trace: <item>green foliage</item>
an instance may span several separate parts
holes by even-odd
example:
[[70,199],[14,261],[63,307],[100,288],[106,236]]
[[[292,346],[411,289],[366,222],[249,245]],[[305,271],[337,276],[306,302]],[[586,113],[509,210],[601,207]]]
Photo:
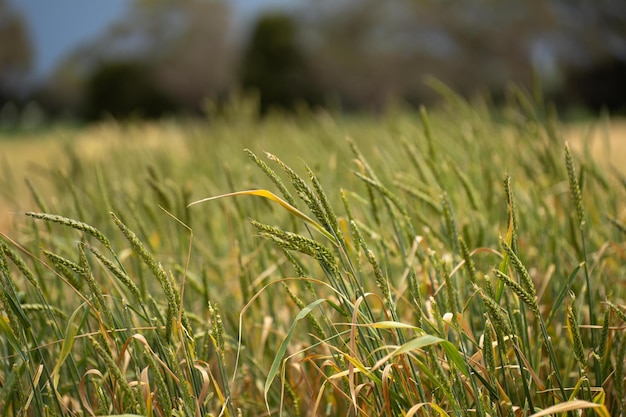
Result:
[[[2,21],[0,24],[0,110],[5,110],[4,107],[10,100],[17,100],[20,96],[23,86],[20,84],[27,80],[34,60],[33,47],[27,22],[23,15],[19,12],[19,8],[15,7],[12,3],[6,0],[0,0],[0,13],[2,16]],[[0,123],[9,121],[0,119]]]
[[46,184],[29,182],[30,199],[21,199],[22,207],[38,207],[17,218],[15,230],[3,235],[0,247],[0,405],[3,415],[118,415],[126,413],[151,416],[240,415],[377,415],[504,416],[579,412],[616,415],[624,412],[624,336],[626,293],[621,282],[626,271],[623,234],[614,224],[624,224],[622,180],[589,153],[580,155],[561,141],[554,119],[545,125],[538,106],[519,94],[504,113],[453,97],[443,109],[418,113],[396,109],[379,118],[334,118],[326,114],[303,113],[291,118],[272,116],[262,119],[213,115],[210,124],[103,124],[100,129],[112,136],[108,152],[70,154],[72,177],[56,166],[49,170]]
[[306,102],[313,103],[317,100],[312,87],[311,75],[307,69],[306,61],[297,42],[296,26],[289,16],[280,14],[269,14],[261,17],[253,30],[249,43],[242,59],[241,82],[245,89],[257,91],[260,96],[261,111],[265,112],[274,107],[286,110],[294,109],[299,102]]
[[150,69],[141,63],[125,62],[109,62],[98,67],[94,74],[87,80],[85,90],[86,99],[84,116],[88,119],[98,119],[108,115],[120,119],[126,119],[132,117],[154,118],[176,110],[175,104],[167,95],[160,91],[156,82],[152,80]]

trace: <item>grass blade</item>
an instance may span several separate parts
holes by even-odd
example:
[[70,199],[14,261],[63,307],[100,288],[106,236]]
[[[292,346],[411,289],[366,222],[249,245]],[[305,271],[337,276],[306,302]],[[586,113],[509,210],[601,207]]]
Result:
[[242,195],[251,195],[265,198],[278,204],[294,215],[302,219],[313,226],[332,242],[335,242],[335,238],[318,223],[302,212],[277,196],[268,190],[262,189],[255,190],[249,190],[230,193],[206,198],[189,203],[187,207],[213,200]]
[[540,417],[573,411],[579,411],[585,409],[592,409],[597,414],[602,417],[610,417],[610,414],[605,405],[581,400],[573,400],[554,405],[532,415],[529,417]]
[[325,299],[319,299],[311,303],[301,310],[295,318],[286,336],[281,343],[267,376],[264,387],[264,396],[267,409],[270,412],[267,395],[272,384],[278,372],[283,360],[287,348],[299,321],[306,317],[318,305],[326,301]]

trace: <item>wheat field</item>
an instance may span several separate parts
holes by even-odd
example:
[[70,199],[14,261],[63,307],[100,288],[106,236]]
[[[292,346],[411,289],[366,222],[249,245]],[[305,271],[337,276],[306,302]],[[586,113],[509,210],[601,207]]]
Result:
[[60,127],[3,138],[2,215],[0,246],[0,408],[2,415],[294,416],[375,415],[404,416],[422,415],[465,416],[619,415],[625,411],[624,374],[626,310],[624,168],[621,155],[626,151],[625,121],[600,119],[582,124],[560,123],[549,108],[518,93],[503,110],[448,94],[446,104],[436,109],[394,108],[376,118],[304,111],[290,116],[275,114],[259,121],[241,102],[204,120],[167,120],[121,124],[111,121],[87,127]]

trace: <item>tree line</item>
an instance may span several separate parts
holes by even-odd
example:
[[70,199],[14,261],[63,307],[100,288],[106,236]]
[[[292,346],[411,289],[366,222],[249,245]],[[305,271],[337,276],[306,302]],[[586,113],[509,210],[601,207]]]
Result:
[[[432,75],[467,97],[487,93],[499,101],[511,82],[528,86],[540,79],[546,94],[564,108],[584,108],[595,112],[605,107],[614,112],[625,111],[626,71],[626,9],[622,0],[497,2],[465,2],[453,5],[435,0],[416,2],[382,2],[374,0],[313,1],[301,3],[300,8],[263,14],[250,24],[237,23],[228,2],[210,1],[179,2],[170,0],[155,2],[135,0],[127,15],[96,40],[73,51],[27,99],[36,101],[51,116],[91,120],[107,117],[159,117],[165,114],[199,114],[208,100],[219,103],[238,90],[258,94],[260,112],[265,113],[274,109],[291,110],[300,106],[333,106],[348,111],[380,111],[396,97],[415,105],[435,100],[435,93],[423,82],[426,75]],[[32,63],[32,51],[23,22],[4,0],[0,0],[0,13],[11,18],[0,19],[0,103],[21,97],[20,78]]]

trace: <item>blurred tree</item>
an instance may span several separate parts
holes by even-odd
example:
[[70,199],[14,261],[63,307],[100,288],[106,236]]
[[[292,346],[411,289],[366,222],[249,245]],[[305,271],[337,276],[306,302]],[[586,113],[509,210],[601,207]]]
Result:
[[562,92],[558,98],[561,102],[565,102],[578,106],[583,106],[594,112],[598,112],[605,108],[613,114],[619,113],[626,114],[626,61],[615,58],[600,62],[586,68],[572,71],[568,74],[566,82],[566,90]]
[[160,90],[152,78],[150,72],[142,63],[129,62],[112,62],[101,65],[87,82],[86,89],[86,104],[85,115],[87,119],[97,119],[107,115],[120,119],[134,117],[154,118],[173,111],[177,108],[170,98]]
[[337,3],[322,0],[312,8],[306,23],[309,45],[313,50],[315,72],[327,92],[337,92],[348,106],[364,107],[376,110],[382,108],[390,97],[399,95],[416,102],[430,101],[436,96],[423,82],[426,75],[433,75],[463,94],[468,96],[486,89],[501,89],[510,81],[529,81],[532,72],[526,49],[528,37],[534,26],[540,24],[540,18],[525,23],[518,17],[528,12],[522,10],[525,6],[512,5],[509,1],[502,5],[496,2],[466,2],[451,7],[445,2],[431,0],[416,2],[382,2],[374,0],[344,0]]
[[61,64],[56,67],[53,73],[37,90],[34,94],[33,99],[40,103],[48,115],[52,118],[75,119],[84,115],[83,102],[86,71],[78,65],[78,61],[70,59],[65,59]]
[[316,100],[310,77],[304,57],[297,42],[296,28],[291,18],[283,14],[268,14],[259,18],[252,32],[251,38],[242,58],[241,83],[245,89],[258,91],[260,98],[261,111],[265,112],[273,107],[285,109],[292,109],[300,102],[308,102],[315,105]]
[[[230,10],[226,2],[210,1],[196,1],[180,2],[174,1],[178,8],[181,30],[173,36],[160,57],[155,57],[155,74],[156,78],[165,91],[188,109],[199,109],[203,101],[208,97],[225,96],[236,82],[235,69],[235,50],[233,45]],[[163,45],[154,45],[162,49]]]
[[432,100],[435,96],[423,82],[425,74],[432,74],[465,96],[488,90],[495,92],[502,91],[508,83],[529,84],[535,74],[547,83],[548,90],[554,91],[567,85],[564,81],[568,73],[616,58],[620,62],[626,61],[626,3],[622,0],[572,1],[568,0],[488,1],[460,2],[451,7],[449,2],[430,0],[415,2],[382,2],[375,0],[316,0],[302,13],[305,38],[315,75],[326,94],[337,94],[345,105],[375,109],[382,108],[389,97],[399,95],[416,102]]
[[305,43],[310,55],[313,74],[325,95],[333,99],[338,98],[343,106],[349,108],[365,108],[371,110],[381,110],[390,96],[403,95],[407,92],[407,86],[412,84],[416,74],[405,72],[412,67],[411,72],[416,70],[410,61],[412,45],[407,40],[404,31],[413,21],[405,21],[407,14],[404,5],[400,2],[382,2],[374,0],[347,0],[342,2],[321,1],[311,8],[304,16],[303,26]]
[[10,5],[6,0],[0,0],[0,104],[5,100],[10,99],[14,99],[23,93],[20,89],[24,82],[31,68],[33,52],[26,25],[23,19]]
[[[152,88],[158,85],[159,93],[168,97],[170,101],[184,111],[199,112],[204,98],[227,94],[235,80],[234,73],[234,49],[231,44],[230,10],[227,3],[218,1],[188,1],[164,0],[156,1],[134,0],[124,18],[109,28],[103,36],[75,50],[59,67],[45,88],[47,101],[76,109],[77,103],[88,99],[85,88],[93,89],[93,84],[87,87],[86,80],[111,72],[111,67],[100,70],[98,66],[112,62],[133,62],[139,64],[141,71],[150,81]],[[63,90],[68,88],[67,98]]]
[[166,0],[154,1],[136,0],[127,18],[118,23],[99,44],[101,52],[106,56],[131,57],[144,61],[163,91],[173,98],[180,106],[187,109],[198,110],[204,97],[226,93],[231,86],[233,70],[233,59],[229,36],[230,30],[230,9],[226,3],[217,1],[186,1]]
[[548,39],[558,60],[563,80],[563,88],[554,94],[563,106],[584,107],[595,112],[605,108],[613,112],[626,112],[626,37],[626,2],[619,0],[599,0],[592,2],[559,0],[555,2],[554,11],[564,18],[559,19]]
[[[80,48],[60,67],[46,90],[58,101],[78,108],[83,92],[82,80],[89,78],[103,62],[132,60],[139,63],[161,91],[186,110],[198,111],[204,98],[224,97],[240,83],[246,88],[259,90],[263,111],[272,106],[290,107],[300,100],[318,104],[321,97],[339,101],[347,109],[382,110],[390,97],[400,96],[415,104],[438,98],[424,82],[425,74],[434,75],[465,96],[491,91],[499,94],[510,82],[529,84],[536,73],[546,84],[548,93],[556,94],[560,88],[572,88],[572,81],[583,71],[593,74],[594,65],[615,61],[619,72],[626,60],[626,0],[529,0],[524,2],[487,0],[452,3],[438,0],[424,0],[417,2],[383,2],[379,0],[328,0],[302,1],[304,8],[288,16],[279,14],[263,16],[256,21],[247,44],[236,37],[246,32],[241,19],[234,21],[228,2],[215,0],[133,0],[128,15],[97,40]],[[576,93],[577,101],[587,101],[588,94]],[[601,103],[609,98],[596,97]],[[587,77],[584,82],[592,85]]]

